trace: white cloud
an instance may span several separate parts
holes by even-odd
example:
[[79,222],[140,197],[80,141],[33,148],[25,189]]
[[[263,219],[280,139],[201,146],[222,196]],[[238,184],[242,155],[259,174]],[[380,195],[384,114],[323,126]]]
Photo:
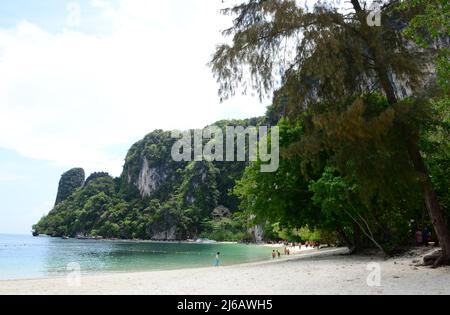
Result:
[[81,7],[79,3],[75,2],[71,2],[66,5],[66,8],[68,12],[68,14],[66,18],[66,25],[69,27],[75,27],[80,25],[81,21]]
[[18,175],[12,174],[0,174],[0,183],[5,183],[16,182],[21,181],[27,179],[26,177]]
[[67,29],[53,34],[25,20],[12,29],[0,29],[0,147],[15,150],[28,158],[48,160],[65,167],[83,166],[89,171],[105,170],[117,175],[121,172],[123,156],[116,153],[112,154],[110,148],[117,145],[130,144],[154,129],[175,129],[198,128],[223,118],[248,117],[262,114],[265,108],[255,98],[242,97],[220,105],[217,95],[217,86],[206,64],[209,60],[216,44],[222,41],[219,31],[224,28],[229,20],[218,15],[220,0],[165,1],[123,0],[114,8],[105,1],[95,0],[91,3],[102,12],[103,19],[108,18],[114,27],[108,35],[87,34]]

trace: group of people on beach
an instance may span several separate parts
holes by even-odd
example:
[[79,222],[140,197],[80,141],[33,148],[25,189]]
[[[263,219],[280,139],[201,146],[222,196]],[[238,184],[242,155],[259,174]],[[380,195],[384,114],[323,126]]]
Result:
[[[321,244],[318,242],[295,243],[293,243],[283,242],[282,245],[284,245],[284,255],[286,256],[290,256],[291,254],[291,249],[289,248],[294,248],[298,247],[300,251],[302,248],[302,246],[304,246],[308,249],[309,248],[316,248],[320,249]],[[214,264],[215,268],[220,266],[220,257],[221,253],[217,252],[215,256]],[[272,255],[272,259],[281,258],[282,254],[279,250],[273,250]]]
[[306,242],[304,246],[307,248],[315,248],[320,249],[321,245],[319,242]]
[[273,250],[272,255],[272,259],[281,258],[281,252],[280,254],[279,250]]
[[[301,251],[303,246],[307,249],[312,248],[317,249],[315,248],[320,249],[322,245],[318,242],[313,242],[307,241],[309,242],[301,243],[292,243],[286,242],[278,243],[279,245],[283,245],[284,247],[284,255],[286,256],[290,256],[291,254],[291,248],[294,249],[298,247],[299,251]],[[282,257],[281,256],[281,254],[279,250],[273,250],[272,254],[272,258],[274,259]]]
[[[278,250],[273,250],[272,254],[272,258],[275,259],[278,257],[279,258],[281,258],[281,254],[282,255],[280,251]],[[285,247],[284,250],[284,255],[286,256],[290,256],[291,254],[291,250],[287,247]]]
[[302,247],[306,247],[306,249],[311,248],[320,248],[322,244],[319,242],[313,241],[309,241],[301,243],[302,242],[296,243],[283,242],[269,242],[268,244],[278,245],[282,245],[286,247],[296,248],[297,246],[301,251]]

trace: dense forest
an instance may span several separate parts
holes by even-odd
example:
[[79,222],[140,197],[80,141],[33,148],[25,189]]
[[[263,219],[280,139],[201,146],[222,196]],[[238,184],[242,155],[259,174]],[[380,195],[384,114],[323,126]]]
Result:
[[[179,239],[207,237],[219,240],[256,240],[255,226],[264,227],[263,239],[314,240],[347,245],[355,251],[372,246],[389,255],[414,241],[415,232],[426,227],[432,230],[432,238],[442,246],[442,253],[429,262],[436,266],[450,262],[450,119],[449,79],[450,75],[450,8],[447,0],[386,1],[380,8],[380,25],[372,25],[366,20],[372,11],[364,1],[350,0],[350,10],[341,10],[331,1],[320,1],[312,8],[303,7],[293,0],[249,0],[222,12],[234,17],[233,25],[222,34],[230,40],[217,48],[210,65],[219,85],[219,96],[224,99],[253,90],[262,98],[271,97],[273,101],[265,117],[241,122],[220,122],[218,126],[270,124],[280,127],[281,156],[280,167],[276,173],[261,173],[258,163],[193,162],[179,165],[170,159],[170,148],[174,141],[167,132],[155,131],[133,146],[127,156],[121,178],[112,178],[106,174],[95,175],[89,180],[79,182],[84,172],[75,170],[70,174],[53,210],[34,227],[37,232],[57,236],[82,234],[107,237],[155,239]],[[152,185],[143,185],[143,174],[150,178]]]

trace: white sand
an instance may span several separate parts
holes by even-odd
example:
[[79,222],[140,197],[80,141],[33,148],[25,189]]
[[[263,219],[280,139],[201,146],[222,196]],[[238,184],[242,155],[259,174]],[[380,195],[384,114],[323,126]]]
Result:
[[[345,248],[312,252],[279,260],[254,264],[214,268],[122,274],[110,274],[81,277],[79,286],[69,286],[66,278],[33,280],[0,281],[0,294],[169,294],[192,295],[203,294],[222,295],[233,295],[324,294],[450,294],[450,268],[443,268],[434,270],[423,267],[414,267],[413,261],[418,257],[406,256],[396,259],[384,260],[380,258],[360,256],[344,256]],[[366,280],[370,272],[365,269],[370,262],[378,262],[381,267],[381,287],[369,287]]]

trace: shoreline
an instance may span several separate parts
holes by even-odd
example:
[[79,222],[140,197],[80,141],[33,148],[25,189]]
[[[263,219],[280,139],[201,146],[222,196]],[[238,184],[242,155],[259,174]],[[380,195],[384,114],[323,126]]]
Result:
[[[254,246],[270,248],[276,249],[283,248],[288,248],[292,254],[296,254],[301,253],[305,251],[317,250],[317,248],[311,247],[302,246],[299,251],[298,246],[285,245],[284,243],[257,242],[251,243],[247,243],[235,241],[218,241],[206,239],[192,240],[176,240],[172,241],[164,240],[159,241],[157,240],[149,240],[127,239],[119,239],[97,238],[71,238],[55,237],[44,235],[39,236],[29,236],[35,238],[45,238],[63,240],[93,242],[120,242],[124,243],[145,244],[186,244],[193,245],[191,244],[208,245],[237,245]],[[334,249],[339,247],[330,246],[325,247],[321,247],[320,249]],[[15,236],[14,234],[9,236]]]
[[[121,239],[99,238],[76,238],[70,237],[66,238],[62,237],[54,237],[46,235],[32,236],[34,235],[17,235],[11,234],[8,236],[24,236],[36,238],[45,238],[62,240],[81,241],[115,242],[134,243],[148,243],[159,244],[157,243],[164,244],[210,244],[212,245],[217,244],[221,244],[225,245],[229,244],[231,245],[235,244],[248,245],[263,245],[267,243],[245,243],[230,241],[223,241],[205,240],[201,241],[191,240],[150,240],[128,239]],[[3,235],[8,235],[7,233]]]
[[[153,275],[152,274],[179,272],[193,272],[218,271],[233,269],[257,267],[268,265],[275,265],[288,262],[297,261],[310,258],[315,258],[349,254],[347,253],[350,251],[346,248],[335,248],[331,249],[325,249],[320,251],[316,250],[305,251],[293,254],[289,256],[283,256],[280,258],[273,259],[271,258],[267,260],[227,265],[223,265],[219,267],[200,267],[184,268],[159,270],[139,271],[118,271],[96,272],[81,274],[81,279],[98,279],[107,277],[124,276]],[[60,276],[54,276],[34,278],[12,279],[0,280],[0,295],[3,295],[2,289],[3,285],[14,284],[24,284],[36,282],[55,281],[67,280],[67,275],[62,275]]]
[[[305,250],[301,252],[297,252],[288,256],[281,256],[281,258],[272,259],[272,258],[264,260],[251,262],[231,264],[229,265],[223,265],[219,267],[221,269],[237,267],[246,267],[257,266],[267,264],[272,264],[296,260],[313,257],[320,257],[320,256],[344,254],[348,253],[348,249],[344,248],[335,248],[331,249],[324,249],[320,251],[316,250]],[[151,273],[178,271],[207,270],[212,269],[216,271],[217,267],[206,266],[204,267],[192,267],[168,269],[152,270],[142,270],[120,271],[101,271],[81,273],[81,277],[98,277],[112,275]],[[58,276],[54,275],[45,277],[45,276],[33,278],[4,279],[0,279],[0,284],[8,282],[30,281],[51,280],[66,279],[68,274]]]
[[[409,253],[402,256],[388,259],[376,256],[349,256],[346,248],[338,248],[293,255],[273,260],[218,267],[211,267],[158,271],[91,274],[81,276],[74,285],[73,278],[64,277],[40,279],[0,281],[0,295],[14,294],[25,295],[106,295],[110,294],[125,295],[238,295],[285,295],[348,294],[352,295],[371,294],[385,295],[398,294],[450,294],[450,267],[435,269],[415,266],[414,261],[427,254],[426,249],[412,249]],[[369,267],[375,264],[380,267],[380,286],[369,286],[367,280],[372,271]]]
[[[302,246],[300,250],[297,246],[286,245],[283,243],[257,242],[253,243],[248,243],[233,241],[217,241],[205,239],[195,240],[166,241],[148,240],[127,239],[87,238],[69,238],[55,237],[44,235],[39,236],[31,236],[29,237],[37,238],[41,237],[44,238],[66,240],[74,241],[97,242],[120,242],[124,243],[145,244],[169,244],[210,245],[235,245],[254,246],[270,248],[275,249],[284,248],[288,248],[292,254],[296,254],[301,253],[307,251],[317,250],[317,248],[311,247]],[[330,246],[325,247],[321,247],[320,249],[334,249],[339,247]]]

